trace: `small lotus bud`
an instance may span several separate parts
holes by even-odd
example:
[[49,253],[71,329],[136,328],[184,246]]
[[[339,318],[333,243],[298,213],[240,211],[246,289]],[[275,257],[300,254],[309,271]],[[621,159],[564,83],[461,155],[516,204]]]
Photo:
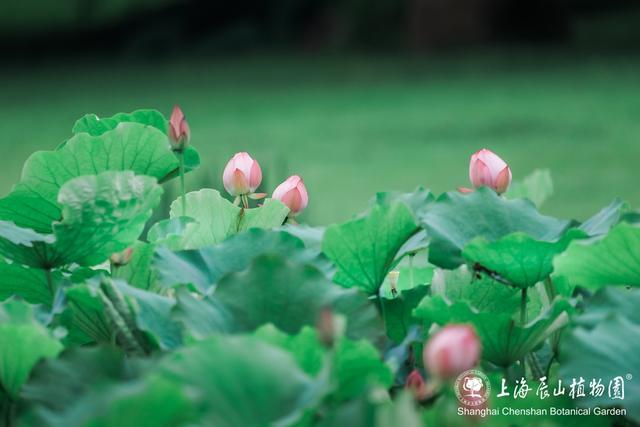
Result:
[[318,319],[317,324],[318,336],[319,340],[324,346],[328,348],[332,348],[335,342],[336,336],[336,331],[335,316],[330,308],[325,307],[321,309]]
[[254,193],[262,181],[262,172],[258,162],[251,157],[247,152],[241,152],[236,154],[230,159],[225,168],[223,174],[223,183],[226,190],[233,196],[239,196]]
[[276,188],[273,193],[273,199],[277,199],[287,206],[290,210],[289,216],[295,216],[305,209],[308,204],[308,195],[307,190],[303,181],[298,175],[291,176]]
[[405,384],[405,388],[413,393],[414,397],[418,400],[423,400],[429,396],[429,392],[426,384],[423,378],[418,369],[414,369],[407,377]]
[[169,138],[172,150],[175,151],[183,151],[189,143],[190,137],[190,129],[183,112],[177,104],[173,110],[169,122]]
[[110,256],[110,261],[114,266],[119,267],[127,265],[130,261],[132,257],[133,253],[133,248],[130,247],[120,252],[115,253]]
[[397,285],[399,278],[400,272],[396,270],[395,270],[388,273],[388,278],[391,290],[392,295],[395,297],[397,294]]
[[497,155],[487,149],[482,149],[472,155],[470,160],[469,173],[470,181],[475,188],[482,186],[487,186],[493,189],[499,194],[506,192],[511,182],[512,176],[511,170],[505,162]]
[[423,360],[425,368],[433,375],[439,378],[444,379],[455,377],[461,373],[474,367],[478,363],[481,352],[481,345],[478,337],[473,327],[469,325],[459,324],[454,324],[446,326],[434,334],[427,342],[424,348],[423,355]]

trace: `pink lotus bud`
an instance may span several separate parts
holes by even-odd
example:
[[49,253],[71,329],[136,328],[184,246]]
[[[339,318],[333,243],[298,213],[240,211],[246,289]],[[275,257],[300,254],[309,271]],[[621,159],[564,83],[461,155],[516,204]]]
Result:
[[413,393],[414,397],[418,400],[424,400],[429,395],[429,391],[425,382],[423,378],[418,369],[414,369],[407,377],[405,384],[405,388]]
[[446,326],[434,334],[427,342],[424,348],[423,355],[423,360],[425,368],[433,375],[443,379],[455,377],[461,373],[474,367],[479,360],[481,353],[481,345],[478,337],[473,327],[469,325],[459,324],[452,324]]
[[497,155],[487,149],[482,149],[471,156],[469,171],[470,180],[473,186],[477,188],[484,185],[494,189],[499,194],[504,193],[508,188],[511,182],[512,174],[507,164]]
[[272,197],[280,201],[290,209],[290,216],[294,216],[304,210],[308,204],[308,194],[303,181],[298,175],[291,176],[274,190]]
[[332,348],[335,342],[336,336],[336,331],[335,316],[330,308],[325,307],[321,309],[317,322],[318,337],[320,342],[327,348]]
[[229,161],[226,166],[223,173],[223,183],[225,188],[232,196],[236,196],[250,194],[254,192],[260,184],[262,180],[262,172],[258,162],[251,157],[247,152],[241,152],[235,154]]
[[173,151],[182,151],[188,144],[190,137],[190,128],[180,107],[176,105],[173,110],[169,122],[169,138]]
[[110,261],[114,266],[119,267],[126,265],[130,262],[133,254],[133,248],[130,247],[120,252],[115,253],[110,256]]

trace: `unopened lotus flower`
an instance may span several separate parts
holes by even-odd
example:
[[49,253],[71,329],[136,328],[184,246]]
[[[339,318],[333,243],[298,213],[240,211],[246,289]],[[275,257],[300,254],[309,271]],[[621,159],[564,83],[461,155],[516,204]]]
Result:
[[228,193],[234,196],[244,196],[254,193],[262,181],[262,172],[259,163],[255,160],[246,152],[238,152],[229,161],[226,166],[223,173],[223,184]]
[[444,379],[454,378],[461,373],[474,367],[478,363],[481,353],[481,345],[478,337],[473,327],[469,325],[461,324],[452,324],[446,326],[434,334],[427,342],[423,351],[423,360],[425,368],[433,375],[439,378]]
[[114,266],[119,267],[126,265],[130,262],[133,254],[133,248],[130,247],[122,251],[115,253],[110,256],[110,261]]
[[475,188],[482,186],[487,186],[493,189],[499,194],[506,192],[512,180],[512,174],[508,165],[498,155],[487,149],[482,149],[473,154],[470,161],[469,172],[470,181]]
[[429,393],[427,386],[423,378],[418,369],[414,369],[407,377],[405,384],[405,389],[411,391],[414,396],[417,400],[423,400],[428,397]]
[[287,206],[290,210],[289,216],[295,216],[304,210],[308,204],[308,194],[303,180],[297,175],[293,175],[288,178],[275,189],[272,198],[280,201]]
[[336,321],[335,316],[332,310],[327,307],[321,309],[317,322],[318,339],[324,346],[328,348],[332,348],[335,343],[337,333],[336,328]]
[[176,105],[173,110],[169,122],[169,139],[171,144],[171,148],[175,151],[183,151],[189,143],[190,137],[190,129],[184,114],[178,105]]

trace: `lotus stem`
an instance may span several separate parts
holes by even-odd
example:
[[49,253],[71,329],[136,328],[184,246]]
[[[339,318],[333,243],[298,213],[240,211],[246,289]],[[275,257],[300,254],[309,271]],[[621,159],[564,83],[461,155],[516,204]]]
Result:
[[414,261],[415,255],[413,252],[409,257],[409,273],[410,277],[409,278],[410,284],[410,288],[413,289],[414,287]]
[[[522,328],[526,324],[527,318],[527,289],[526,287],[522,289],[521,293],[520,316],[520,321]],[[522,369],[523,377],[526,376],[526,364],[525,362],[526,358],[525,354],[520,361],[521,369]]]
[[136,327],[133,315],[128,305],[123,296],[115,287],[111,280],[104,280],[100,285],[100,292],[98,293],[105,308],[105,313],[118,333],[126,350],[130,351],[132,354],[141,355],[146,354],[144,346],[138,339],[136,335]]
[[48,288],[53,298],[55,298],[55,292],[51,268],[47,268],[45,271],[45,274]]
[[523,327],[526,324],[527,318],[527,288],[523,288],[521,292],[520,316],[520,322]]
[[184,151],[179,151],[178,154],[179,163],[180,185],[181,192],[182,210],[182,215],[186,217],[187,207],[186,199],[185,182],[185,168],[184,155]]

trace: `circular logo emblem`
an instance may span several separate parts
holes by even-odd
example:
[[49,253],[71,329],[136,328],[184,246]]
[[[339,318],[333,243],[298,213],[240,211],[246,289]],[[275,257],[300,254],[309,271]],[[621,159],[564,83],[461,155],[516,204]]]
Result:
[[478,370],[468,370],[459,375],[456,380],[454,385],[455,393],[459,401],[464,405],[470,407],[477,407],[485,403],[489,398],[491,387],[489,379],[484,373]]

